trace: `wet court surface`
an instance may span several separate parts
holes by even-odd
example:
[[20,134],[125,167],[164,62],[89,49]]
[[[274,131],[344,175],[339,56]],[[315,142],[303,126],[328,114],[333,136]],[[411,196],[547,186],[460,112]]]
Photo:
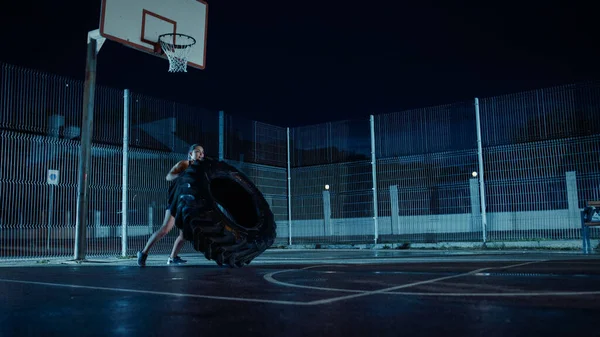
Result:
[[149,259],[147,268],[138,268],[133,260],[113,263],[12,266],[0,269],[0,336],[228,336],[441,336],[564,336],[575,335],[600,336],[600,256],[575,254],[478,254],[434,252],[356,251],[340,252],[322,251],[266,253],[250,265],[240,269],[221,268],[194,253],[184,256],[191,262],[184,266],[166,266],[162,258]]

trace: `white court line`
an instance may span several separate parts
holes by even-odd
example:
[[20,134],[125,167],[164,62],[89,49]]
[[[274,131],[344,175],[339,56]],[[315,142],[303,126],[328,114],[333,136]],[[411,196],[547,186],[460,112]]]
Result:
[[[394,292],[394,290],[412,287],[419,285],[437,282],[443,280],[465,276],[479,273],[486,270],[495,269],[506,269],[531,264],[549,261],[546,260],[533,261],[500,267],[492,267],[484,268],[465,273],[443,277],[391,287],[374,291],[367,291],[309,286],[300,285],[279,281],[273,278],[273,275],[294,270],[287,270],[270,273],[263,277],[269,282],[284,286],[326,291],[349,292],[356,294],[309,302],[308,303],[312,305],[321,304],[327,304],[338,301],[377,294],[409,295],[418,296],[437,296],[488,297],[500,297],[545,296],[570,296],[593,295],[600,294],[600,291],[589,291],[539,292],[500,293],[427,293],[405,292]],[[310,267],[302,269],[309,269]]]
[[264,303],[273,304],[294,305],[303,306],[312,305],[308,302],[285,301],[277,300],[255,299],[245,298],[241,298],[218,296],[203,295],[180,293],[165,292],[144,290],[120,288],[115,288],[79,285],[54,283],[27,281],[4,279],[0,279],[1,282],[50,286],[56,287],[71,288],[112,291],[116,292],[137,293],[157,295],[161,295],[179,297],[199,298],[243,302]]
[[316,268],[325,267],[341,267],[341,265],[319,265],[313,266],[306,267],[299,269],[291,269],[278,271],[266,274],[263,277],[267,282],[287,287],[291,287],[309,289],[337,292],[362,293],[366,291],[360,290],[355,290],[334,288],[330,288],[311,286],[302,285],[298,285],[290,283],[278,281],[273,276],[277,274],[282,273],[293,271],[307,270]]
[[328,264],[337,265],[341,264],[346,265],[373,265],[395,263],[401,263],[405,264],[416,263],[440,263],[438,262],[451,263],[488,262],[512,262],[521,260],[522,261],[531,261],[531,258],[522,257],[520,258],[495,258],[475,257],[469,256],[465,258],[455,259],[449,256],[447,257],[442,257],[438,260],[432,260],[431,257],[422,257],[414,258],[410,257],[404,258],[379,258],[357,259],[334,259],[330,260],[318,259],[302,259],[272,258],[252,261],[252,265],[279,265],[283,263],[288,264],[316,264],[323,263],[325,260]]
[[316,286],[300,285],[279,281],[272,276],[282,273],[293,271],[298,271],[302,270],[292,269],[294,270],[285,270],[269,273],[263,276],[263,277],[267,282],[278,285],[288,287],[308,289],[335,292],[359,293],[364,293],[364,290],[355,290],[335,288],[320,287]]
[[[322,267],[327,266],[325,265],[308,267],[300,269],[290,269],[278,271],[266,274],[262,277],[269,282],[275,284],[288,287],[300,288],[327,291],[338,292],[357,293],[364,294],[373,292],[373,291],[336,288],[319,287],[317,286],[300,285],[277,280],[272,276],[287,272],[305,270],[313,268]],[[430,283],[450,278],[455,278],[478,273],[485,270],[492,269],[502,269],[530,264],[544,261],[529,261],[529,262],[513,265],[501,267],[490,267],[476,270],[469,272],[423,281],[417,282],[376,291],[376,292],[387,291],[386,289],[395,289],[398,287],[410,287],[426,283]],[[337,265],[331,265],[329,266],[340,267]]]
[[[468,275],[481,272],[490,269],[505,269],[545,261],[541,260],[502,267],[496,267],[484,268],[461,274],[444,277],[397,286],[374,291],[358,291],[343,289],[322,288],[296,285],[274,280],[278,284],[295,287],[332,291],[360,292],[356,294],[309,302],[288,301],[244,298],[179,293],[132,289],[90,286],[30,281],[4,279],[0,279],[0,282],[58,287],[66,288],[100,290],[119,292],[147,294],[180,297],[209,299],[242,302],[306,306],[326,304],[349,299],[377,294],[398,294],[415,295],[419,293],[403,293],[393,292],[393,290],[407,288],[415,286]],[[496,293],[480,294],[456,294],[426,293],[423,295],[440,296],[512,296],[509,294]],[[600,294],[600,291],[587,292],[531,293],[531,296],[551,296],[555,294],[563,295],[577,295]],[[302,268],[304,270],[329,266],[341,267],[338,265],[318,265]],[[298,271],[298,269],[291,269],[268,274],[263,277],[269,281],[267,276],[279,273],[293,271]],[[519,293],[513,296],[527,296],[527,294]]]
[[386,294],[400,295],[427,296],[434,296],[457,297],[524,297],[547,296],[571,296],[594,295],[600,295],[600,291],[582,291],[578,292],[574,291],[553,291],[549,292],[533,292],[503,293],[437,293],[401,292],[387,292]]
[[329,264],[325,264],[321,265],[310,266],[306,267],[300,269],[302,270],[307,270],[316,268],[329,267],[347,267],[347,265],[343,265]]

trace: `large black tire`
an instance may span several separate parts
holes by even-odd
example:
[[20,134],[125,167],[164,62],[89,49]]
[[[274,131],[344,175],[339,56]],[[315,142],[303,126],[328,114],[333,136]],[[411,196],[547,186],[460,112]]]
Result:
[[213,260],[219,265],[228,265],[232,267],[240,267],[249,263],[273,244],[276,236],[276,225],[273,214],[262,193],[245,175],[234,167],[222,161],[217,161],[208,158],[202,161],[196,161],[178,179],[175,199],[177,203],[177,211],[175,217],[175,225],[182,230],[186,240],[192,242],[195,250],[203,253],[207,260]]

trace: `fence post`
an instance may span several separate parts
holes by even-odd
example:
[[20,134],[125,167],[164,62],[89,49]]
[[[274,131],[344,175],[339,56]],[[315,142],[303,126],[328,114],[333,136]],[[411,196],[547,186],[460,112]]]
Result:
[[[64,126],[64,116],[58,115],[53,115],[48,120],[49,124],[49,128],[48,132],[50,144],[50,149],[49,160],[48,160],[52,167],[55,167],[54,159],[55,161],[57,141],[59,134],[60,126]],[[49,190],[48,207],[47,230],[47,245],[46,249],[50,250],[51,233],[54,215],[54,210],[55,204],[54,200],[55,196],[55,184],[48,183],[50,191]]]
[[480,197],[478,190],[478,183],[477,178],[470,178],[469,181],[470,194],[471,214],[470,231],[475,232],[477,231],[478,221],[481,217]]
[[401,231],[399,221],[399,198],[398,185],[391,185],[389,188],[390,198],[391,220],[391,234],[395,233],[394,232],[394,228],[396,228],[397,232],[396,234],[401,234]]
[[151,204],[148,208],[148,234],[152,235],[154,231],[153,228],[153,207]]
[[331,220],[331,206],[330,193],[327,189],[322,192],[323,201],[324,223],[324,236],[332,236],[333,232]]
[[486,209],[485,196],[484,170],[483,161],[481,132],[480,113],[479,104],[479,100],[476,96],[475,101],[476,122],[477,134],[478,155],[479,173],[479,180],[481,212],[482,220],[482,236],[483,244],[485,245],[487,241],[487,235],[486,231],[487,225]]
[[124,89],[124,102],[123,125],[123,148],[122,171],[122,208],[121,213],[122,227],[121,239],[122,249],[121,254],[124,258],[127,254],[127,226],[128,204],[128,153],[129,133],[128,135],[129,127],[129,89]]
[[374,243],[377,244],[378,238],[378,208],[377,189],[376,166],[375,140],[374,121],[374,116],[370,114],[370,124],[371,146],[371,155],[372,177],[373,203],[373,209],[374,231]]
[[96,239],[103,237],[103,232],[101,226],[102,221],[101,218],[101,211],[95,210],[94,213],[94,234],[93,238]]
[[565,178],[567,190],[568,213],[569,218],[568,223],[569,221],[570,228],[576,228],[580,227],[580,220],[581,222],[580,214],[578,194],[577,180],[577,176],[576,171],[569,171],[565,173]]
[[291,213],[292,209],[291,204],[291,179],[290,144],[290,130],[288,126],[287,131],[287,181],[288,203],[288,240],[288,244],[292,246],[292,218]]
[[224,160],[224,111],[219,111],[219,151],[218,155],[220,161]]

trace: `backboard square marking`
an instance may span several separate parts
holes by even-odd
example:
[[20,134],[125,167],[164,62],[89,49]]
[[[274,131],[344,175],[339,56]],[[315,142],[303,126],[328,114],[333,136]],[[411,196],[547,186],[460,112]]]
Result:
[[[158,43],[158,35],[168,32],[166,30],[161,32],[149,32],[152,34],[157,36],[151,36],[147,39],[148,33],[146,30],[146,26],[156,27],[158,21],[164,21],[166,26],[167,25],[171,24],[173,28],[172,33],[175,34],[177,33],[177,22],[175,21],[145,9],[143,9],[142,14],[141,40],[142,41],[149,44],[154,45]],[[148,21],[154,21],[154,24],[147,24],[147,17],[149,16],[154,18],[158,20],[154,20],[150,17]]]

